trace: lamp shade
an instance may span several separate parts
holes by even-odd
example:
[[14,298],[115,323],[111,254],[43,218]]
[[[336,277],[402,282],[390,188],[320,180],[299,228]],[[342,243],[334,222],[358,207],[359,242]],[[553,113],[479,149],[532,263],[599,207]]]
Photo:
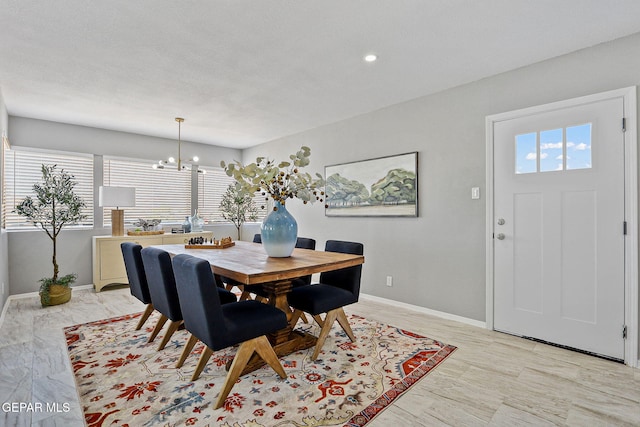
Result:
[[99,186],[99,207],[135,207],[135,187]]

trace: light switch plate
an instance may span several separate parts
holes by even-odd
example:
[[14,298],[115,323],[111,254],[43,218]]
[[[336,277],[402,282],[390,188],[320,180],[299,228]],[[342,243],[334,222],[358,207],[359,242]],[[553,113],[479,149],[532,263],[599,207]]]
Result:
[[474,199],[480,199],[480,188],[478,187],[473,187],[471,190],[471,198]]

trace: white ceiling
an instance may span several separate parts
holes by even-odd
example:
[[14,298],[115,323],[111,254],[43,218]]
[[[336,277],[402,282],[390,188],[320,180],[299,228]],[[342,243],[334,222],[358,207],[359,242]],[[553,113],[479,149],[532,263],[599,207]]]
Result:
[[[0,86],[9,114],[171,138],[177,138],[176,116],[183,116],[182,139],[228,147],[243,148],[385,107],[640,31],[640,0],[212,0],[208,1],[126,0],[0,0]],[[361,58],[372,51],[380,57],[376,63],[365,63]]]

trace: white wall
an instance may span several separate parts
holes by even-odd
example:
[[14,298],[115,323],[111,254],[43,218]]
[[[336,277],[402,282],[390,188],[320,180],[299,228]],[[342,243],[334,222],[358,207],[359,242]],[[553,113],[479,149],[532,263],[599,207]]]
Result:
[[[316,238],[321,249],[326,239],[342,239],[360,241],[365,244],[362,292],[481,321],[485,320],[485,119],[488,115],[614,89],[640,84],[640,34],[628,37],[394,106],[277,140],[243,151],[243,162],[254,161],[256,156],[264,155],[277,160],[283,159],[303,145],[312,148],[310,171],[323,172],[323,166],[413,151],[419,151],[419,218],[411,219],[325,217],[320,206],[304,206],[295,202],[288,205],[298,221],[301,235]],[[481,200],[471,200],[471,189],[474,185],[481,187]],[[390,274],[394,279],[393,287],[386,287],[385,279]]]
[[[173,140],[33,119],[11,116],[8,120],[12,130],[11,139],[12,147],[24,146],[76,152],[155,160],[175,155],[177,150],[177,142]],[[40,230],[35,228],[31,231],[21,231],[4,233],[9,237],[2,254],[8,254],[9,269],[7,283],[11,284],[11,294],[16,294],[37,291],[39,287],[38,280],[52,275],[51,253],[52,248],[50,239]],[[92,256],[91,237],[95,235],[110,235],[110,228],[97,227],[91,230],[63,230],[58,240],[58,262],[61,274],[78,273],[77,285],[92,284]],[[230,161],[241,158],[241,152],[237,150],[183,141],[183,152],[188,156],[199,155],[205,165],[218,166],[221,160]],[[231,224],[206,228],[215,230],[214,235],[235,235],[235,229]]]
[[[9,282],[8,253],[8,237],[6,232],[0,226],[0,310],[4,305],[9,293]],[[8,136],[8,116],[6,107],[4,103],[4,99],[0,89],[0,151],[4,150],[1,138],[2,135]],[[2,155],[0,155],[0,177],[2,176],[3,168]],[[2,200],[3,194],[3,189],[1,184],[0,186],[0,201]],[[2,211],[0,208],[0,224],[2,221]]]

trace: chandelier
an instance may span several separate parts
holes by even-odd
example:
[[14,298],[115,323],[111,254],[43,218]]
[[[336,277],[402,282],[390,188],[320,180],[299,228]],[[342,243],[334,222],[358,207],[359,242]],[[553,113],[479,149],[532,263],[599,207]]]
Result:
[[196,155],[192,158],[185,160],[181,159],[181,125],[185,119],[180,117],[176,117],[174,121],[178,122],[179,127],[178,132],[178,154],[177,161],[175,157],[170,157],[166,160],[160,160],[157,164],[153,164],[152,167],[154,169],[163,169],[169,165],[176,165],[177,170],[190,170],[191,163],[193,163],[193,167],[195,167],[198,173],[206,173],[206,171],[198,168],[197,161],[198,163],[199,159]]

